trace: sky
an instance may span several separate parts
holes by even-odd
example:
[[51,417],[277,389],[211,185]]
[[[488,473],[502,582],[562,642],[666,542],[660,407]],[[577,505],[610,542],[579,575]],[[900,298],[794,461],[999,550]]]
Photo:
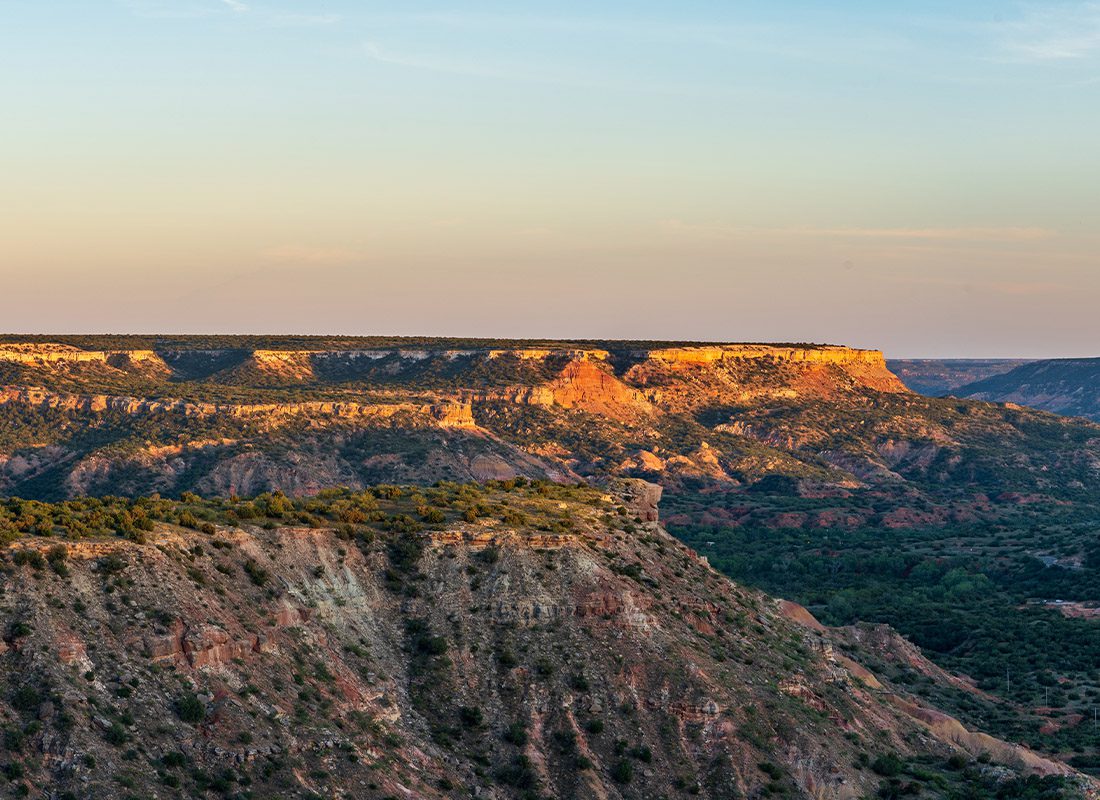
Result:
[[267,332],[748,341],[816,341],[879,348],[896,357],[1100,357],[1100,2],[951,2],[622,0],[534,2],[304,0],[1,0],[0,5],[0,329],[12,332]]

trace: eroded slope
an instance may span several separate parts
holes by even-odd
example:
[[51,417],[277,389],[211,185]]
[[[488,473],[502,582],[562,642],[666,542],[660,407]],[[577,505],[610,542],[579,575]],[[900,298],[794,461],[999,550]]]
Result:
[[961,788],[1011,792],[1042,779],[1050,796],[1069,798],[1092,788],[1064,766],[1000,742],[994,751],[998,767],[976,760],[990,745],[876,678],[834,647],[833,634],[760,594],[731,584],[663,531],[655,519],[656,487],[634,482],[603,491],[510,483],[489,487],[447,485],[431,489],[380,487],[372,493],[334,492],[296,504],[277,494],[250,501],[87,501],[55,506],[11,502],[3,510],[3,527],[15,540],[4,552],[3,716],[9,779],[30,791],[91,798],[221,795],[247,797],[741,797],[769,795],[852,799],[897,788],[939,798]]

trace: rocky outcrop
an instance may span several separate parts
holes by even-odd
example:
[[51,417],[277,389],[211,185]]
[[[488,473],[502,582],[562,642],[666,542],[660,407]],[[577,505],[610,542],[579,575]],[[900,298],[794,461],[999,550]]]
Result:
[[526,349],[489,350],[487,355],[490,360],[505,357],[510,357],[525,361],[534,360],[544,360],[552,357],[557,358],[565,358],[569,360],[584,360],[605,361],[611,356],[607,350],[593,349],[565,349],[533,348]]
[[[564,351],[544,350],[524,351],[522,358],[533,359],[567,356],[570,360],[558,376],[549,382],[528,386],[519,386],[480,395],[481,400],[505,400],[523,404],[572,408],[627,421],[655,413],[660,409],[677,409],[685,404],[699,406],[711,402],[750,401],[755,398],[798,397],[798,388],[812,388],[815,383],[830,379],[813,371],[834,367],[853,385],[884,392],[906,392],[905,387],[888,370],[881,352],[837,347],[791,348],[756,345],[725,345],[708,347],[682,347],[633,352],[628,360],[635,362],[621,377],[614,374],[609,351]],[[766,372],[754,378],[744,372],[755,362],[766,361],[788,367],[788,372],[779,376]],[[676,385],[668,386],[672,374]],[[683,383],[687,376],[693,383]]]
[[438,426],[444,428],[477,428],[473,415],[471,402],[466,402],[454,402],[438,403],[428,407],[428,413]]
[[93,413],[114,412],[133,415],[176,414],[186,417],[202,417],[225,416],[239,418],[256,417],[275,420],[300,416],[385,420],[404,414],[419,416],[441,427],[476,427],[469,402],[459,400],[420,404],[412,403],[364,403],[337,401],[307,401],[288,403],[257,403],[247,404],[196,402],[182,399],[154,399],[120,396],[59,393],[31,387],[0,387],[0,405],[15,404],[66,411]]
[[82,350],[74,347],[52,344],[36,345],[0,344],[0,361],[15,363],[31,366],[66,364],[97,363],[120,367],[133,365],[154,366],[167,371],[167,366],[157,353],[151,350],[95,351]]
[[786,600],[778,600],[778,608],[783,617],[796,623],[802,626],[816,631],[823,632],[827,629],[804,607],[799,604]]
[[588,358],[570,362],[549,387],[555,404],[565,408],[575,408],[612,417],[650,412],[651,408],[641,392],[628,386],[614,376],[610,371],[599,366]]
[[242,659],[255,653],[271,652],[273,647],[268,636],[261,634],[251,634],[241,638],[235,638],[223,628],[214,624],[187,625],[178,621],[169,634],[147,636],[143,641],[145,651],[153,663],[170,662],[178,666],[196,669],[214,669],[227,667],[236,659]]
[[557,376],[547,383],[531,386],[518,386],[482,393],[478,397],[479,401],[503,401],[521,404],[579,410],[625,421],[652,414],[654,409],[640,390],[630,387],[615,376],[609,366],[598,363],[599,359],[583,357],[570,360]]
[[[909,391],[888,368],[882,352],[834,346],[794,347],[755,345],[728,345],[711,347],[674,348],[650,351],[648,355],[649,362],[661,365],[674,371],[695,370],[709,366],[743,362],[764,361],[794,369],[795,388],[801,385],[811,386],[827,377],[819,372],[824,367],[834,368],[857,386],[883,392],[900,393]],[[801,377],[796,373],[806,370],[807,374]],[[780,387],[764,387],[773,390]]]
[[885,358],[881,351],[865,350],[836,346],[790,347],[766,345],[717,345],[713,346],[666,348],[647,351],[647,359],[670,365],[690,366],[694,367],[737,359],[767,359],[779,362],[846,365],[859,364],[885,368]]
[[432,531],[427,534],[427,541],[435,547],[458,546],[478,551],[491,547],[516,546],[526,547],[536,550],[558,550],[568,547],[579,547],[584,543],[580,536],[572,534],[551,534],[528,531],[521,532],[490,530],[475,528],[457,528],[444,531]]
[[[379,349],[335,350],[257,349],[243,352],[237,365],[220,373],[215,382],[229,383],[271,379],[293,383],[326,383],[369,374],[373,362],[384,362],[390,377],[399,377],[408,370],[413,373],[425,363],[463,367],[506,360],[525,362],[585,363],[606,365],[603,371],[610,374],[612,361],[655,365],[674,370],[694,369],[726,363],[760,360],[795,365],[834,365],[884,391],[902,391],[901,384],[888,372],[881,352],[833,346],[784,346],[727,344],[721,345],[616,350],[594,347],[579,348],[566,346],[499,349]],[[68,364],[103,364],[122,369],[154,370],[167,376],[172,370],[159,353],[152,350],[85,350],[62,344],[0,344],[0,360],[40,368]],[[164,351],[173,363],[188,351]],[[217,359],[220,351],[201,351],[209,359]],[[560,398],[560,404],[568,403],[568,390]]]
[[614,494],[622,499],[625,508],[647,522],[657,522],[659,518],[658,506],[663,493],[663,486],[640,479],[617,479],[609,482],[608,487]]
[[72,634],[59,634],[57,638],[57,656],[59,661],[63,664],[69,666],[83,663],[87,658],[87,652],[85,644],[76,636]]
[[252,353],[249,365],[260,371],[279,378],[288,379],[292,381],[302,381],[312,379],[314,375],[311,359],[312,354],[307,352],[266,350],[257,350]]

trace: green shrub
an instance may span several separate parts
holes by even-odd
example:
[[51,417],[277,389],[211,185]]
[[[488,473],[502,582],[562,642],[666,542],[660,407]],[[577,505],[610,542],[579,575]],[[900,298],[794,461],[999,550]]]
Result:
[[431,656],[437,656],[445,654],[449,648],[446,641],[442,636],[434,635],[426,635],[418,638],[416,643],[417,649],[420,653]]
[[444,512],[436,508],[427,508],[422,512],[421,517],[422,521],[428,524],[439,524],[445,522],[446,518]]
[[104,733],[104,739],[109,743],[117,747],[126,743],[129,739],[128,734],[121,724],[116,722],[111,724],[109,728]]
[[12,706],[17,710],[26,714],[37,711],[42,701],[42,697],[39,691],[34,686],[27,684],[22,684],[13,691],[11,697]]
[[162,765],[169,768],[181,768],[186,766],[187,758],[182,752],[175,751],[164,754],[161,758]]
[[21,638],[29,635],[33,630],[29,623],[22,621],[15,621],[9,629],[9,636],[13,639]]
[[12,560],[18,566],[28,565],[37,570],[41,570],[45,568],[46,564],[46,560],[38,550],[27,548],[15,550],[12,554]]
[[116,554],[110,554],[99,559],[97,563],[97,567],[101,574],[107,577],[121,572],[127,568],[128,564],[123,558]]
[[532,790],[538,788],[538,779],[529,758],[523,755],[516,755],[510,764],[499,769],[495,772],[495,776],[499,782],[521,789]]
[[476,707],[470,707],[464,706],[459,709],[459,717],[461,722],[464,727],[469,728],[479,727],[483,722],[483,714],[480,708]]
[[517,721],[511,724],[507,727],[502,735],[503,740],[518,747],[522,747],[526,745],[529,738],[525,727],[522,723]]
[[26,737],[24,733],[17,728],[4,728],[2,738],[2,742],[5,749],[12,752],[19,752],[23,748]]
[[189,692],[177,700],[175,708],[178,717],[183,721],[192,724],[196,724],[202,722],[206,715],[205,707],[195,694]]
[[758,768],[770,778],[773,780],[780,780],[783,776],[783,772],[779,766],[769,762],[762,762],[758,764]]
[[628,760],[622,759],[615,763],[611,770],[611,776],[614,781],[621,784],[629,783],[633,779],[634,773],[634,767]]
[[871,768],[876,774],[886,777],[892,777],[901,773],[905,766],[903,761],[896,755],[891,753],[878,756],[871,763]]
[[250,559],[243,564],[243,568],[253,584],[261,587],[266,584],[269,578],[268,572]]
[[58,544],[50,547],[46,554],[46,559],[55,573],[62,577],[67,577],[69,574],[69,569],[66,562],[68,558],[68,548],[63,544]]

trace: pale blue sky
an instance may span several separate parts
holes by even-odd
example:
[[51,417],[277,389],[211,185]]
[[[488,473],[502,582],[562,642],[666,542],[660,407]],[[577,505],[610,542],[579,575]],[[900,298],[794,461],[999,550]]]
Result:
[[0,327],[12,330],[268,331],[749,340],[816,340],[882,347],[893,355],[1100,355],[1100,2],[509,2],[304,2],[297,0],[6,0],[0,6]]

